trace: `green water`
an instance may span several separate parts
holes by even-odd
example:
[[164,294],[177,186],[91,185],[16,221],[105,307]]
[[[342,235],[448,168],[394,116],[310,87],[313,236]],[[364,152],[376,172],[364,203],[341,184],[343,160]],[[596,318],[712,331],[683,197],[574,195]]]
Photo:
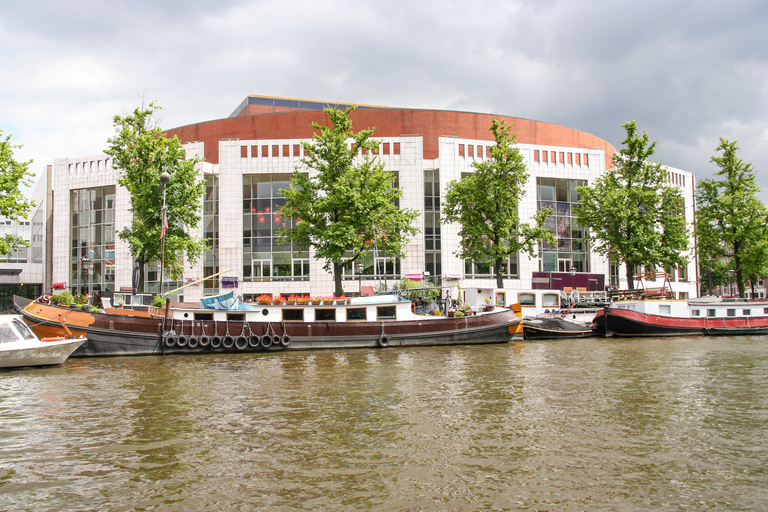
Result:
[[768,505],[768,339],[764,337],[664,339],[592,339],[483,346],[156,357],[73,359],[58,367],[0,372],[0,510],[69,511],[325,510],[450,511],[507,510],[555,511],[566,510],[764,510]]

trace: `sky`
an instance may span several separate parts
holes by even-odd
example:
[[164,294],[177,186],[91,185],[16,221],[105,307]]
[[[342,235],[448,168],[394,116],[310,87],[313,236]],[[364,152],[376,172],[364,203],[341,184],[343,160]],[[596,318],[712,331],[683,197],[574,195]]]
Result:
[[17,161],[34,160],[29,169],[37,174],[57,158],[100,155],[114,132],[112,118],[154,100],[161,106],[160,126],[165,129],[229,116],[248,94],[266,95],[422,109],[444,109],[505,115],[547,122],[591,133],[619,149],[626,134],[621,125],[632,119],[657,142],[655,160],[696,174],[698,179],[714,178],[718,168],[712,163],[721,137],[739,143],[738,156],[754,166],[763,201],[768,203],[768,3],[763,0],[644,0],[507,0],[441,1],[291,0],[188,0],[180,1],[40,0],[32,2],[3,2],[0,23],[0,130],[24,147],[15,151]]

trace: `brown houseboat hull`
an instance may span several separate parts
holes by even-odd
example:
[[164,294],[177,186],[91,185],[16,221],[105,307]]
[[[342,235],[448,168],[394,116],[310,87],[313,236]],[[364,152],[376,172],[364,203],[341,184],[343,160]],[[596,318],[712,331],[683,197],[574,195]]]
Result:
[[175,320],[158,317],[123,314],[97,313],[40,303],[16,296],[13,305],[38,336],[58,336],[66,333],[62,320],[73,334],[86,336],[88,340],[72,356],[102,356],[216,352],[247,352],[298,349],[364,348],[383,347],[501,343],[510,342],[521,319],[509,309],[498,309],[493,312],[454,318],[447,317],[384,321],[329,322],[269,322],[247,321]]

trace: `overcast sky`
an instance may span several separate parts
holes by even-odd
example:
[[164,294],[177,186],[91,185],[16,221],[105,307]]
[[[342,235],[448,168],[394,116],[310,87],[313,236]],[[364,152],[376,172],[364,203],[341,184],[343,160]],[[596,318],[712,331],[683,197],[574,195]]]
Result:
[[620,125],[633,118],[657,142],[657,161],[696,173],[699,179],[712,177],[718,169],[710,162],[721,136],[739,142],[741,158],[755,166],[765,202],[768,189],[768,3],[764,0],[698,1],[548,0],[403,1],[327,0],[300,1],[190,0],[180,1],[41,0],[4,2],[0,23],[0,130],[25,148],[16,151],[17,160],[35,159],[31,169],[37,173],[57,158],[101,154],[113,132],[112,117],[132,110],[144,100],[156,100],[163,107],[161,127],[169,128],[228,116],[248,94],[268,95],[413,108],[448,109],[514,116],[553,123],[591,133],[620,148],[625,133]]

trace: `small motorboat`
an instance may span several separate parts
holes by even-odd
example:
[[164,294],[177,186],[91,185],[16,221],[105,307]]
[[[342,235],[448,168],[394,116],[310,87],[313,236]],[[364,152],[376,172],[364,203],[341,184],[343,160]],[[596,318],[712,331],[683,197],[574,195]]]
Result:
[[594,336],[599,334],[594,331],[593,326],[569,321],[559,316],[551,314],[543,314],[536,317],[523,319],[523,325],[524,339],[530,340],[577,338]]
[[61,336],[39,339],[19,315],[0,315],[0,368],[6,368],[55,365],[63,363],[74,351],[87,341],[85,337],[77,338],[69,338]]

